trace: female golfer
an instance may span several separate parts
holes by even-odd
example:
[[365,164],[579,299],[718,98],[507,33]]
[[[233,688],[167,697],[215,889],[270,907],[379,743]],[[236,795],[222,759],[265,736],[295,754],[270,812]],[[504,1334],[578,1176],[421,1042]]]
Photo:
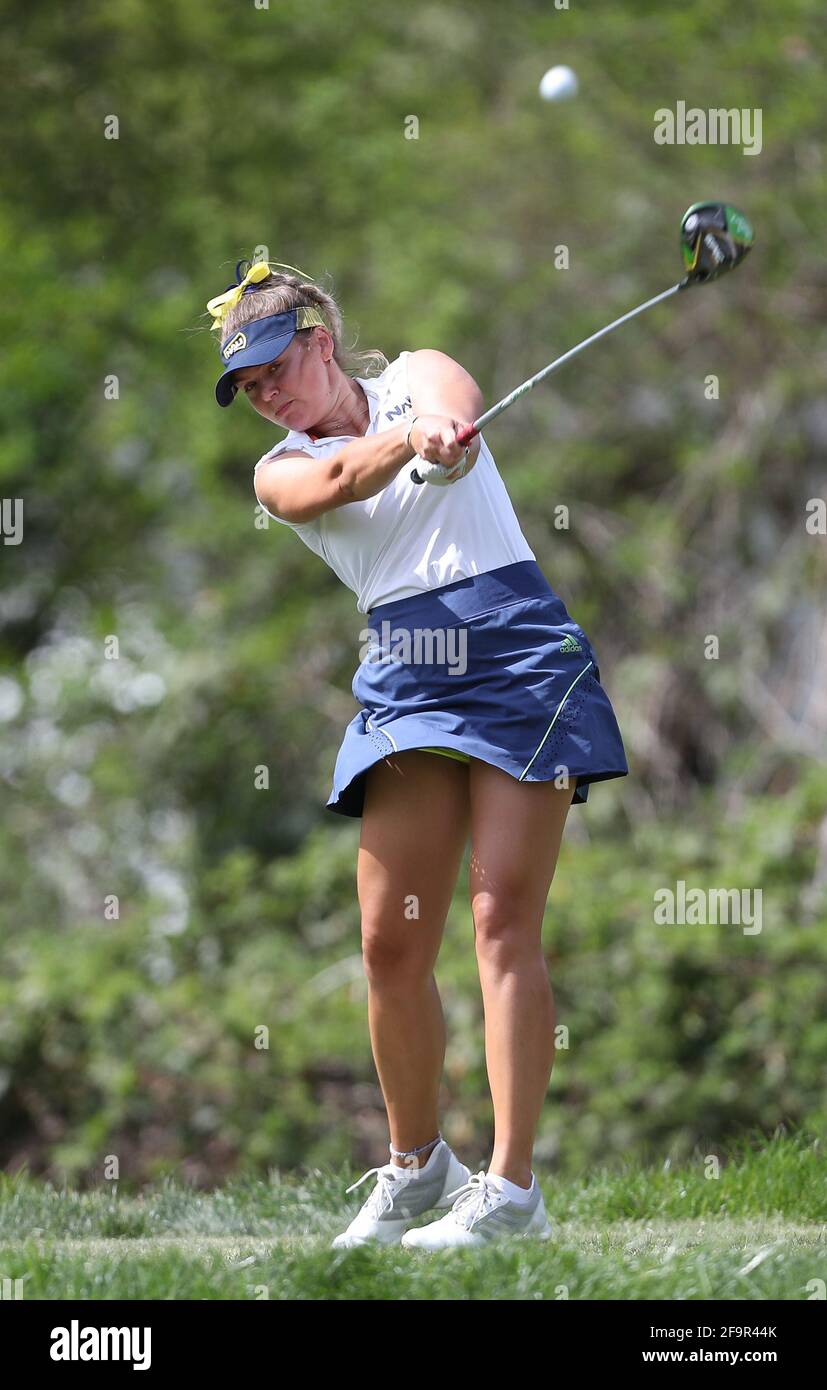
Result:
[[[357,872],[372,1049],[388,1115],[391,1161],[363,1175],[378,1175],[370,1196],[334,1246],[380,1240],[429,1249],[480,1244],[514,1234],[548,1237],[552,1232],[531,1163],[534,1141],[553,1063],[555,1008],[540,939],[543,917],[569,806],[586,800],[590,783],[628,774],[623,744],[590,641],[549,585],[526,542],[491,453],[480,435],[465,450],[456,433],[484,410],[481,392],[464,367],[438,350],[402,351],[389,365],[381,353],[350,355],[343,349],[341,312],[331,294],[295,269],[259,261],[208,306],[219,332],[222,373],[215,389],[219,405],[228,406],[240,391],[259,414],[289,433],[255,464],[254,489],[264,511],[296,532],[357,595],[357,609],[368,616],[362,658],[351,687],[361,707],[346,730],[335,766],[329,809],[362,820]],[[489,1168],[472,1176],[439,1132],[438,1098],[445,1050],[445,1024],[433,971],[466,842],[470,836],[469,888],[484,1009],[485,1052],[494,1112],[494,1143]],[[436,1208],[445,1216],[408,1231],[413,1220]],[[381,373],[356,377],[353,366],[373,359]],[[414,465],[428,478],[421,487],[410,480]]]

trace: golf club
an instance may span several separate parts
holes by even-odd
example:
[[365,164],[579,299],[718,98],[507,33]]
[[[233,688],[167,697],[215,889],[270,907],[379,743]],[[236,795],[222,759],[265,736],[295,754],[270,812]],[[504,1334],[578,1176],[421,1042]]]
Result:
[[[456,441],[465,446],[488,423],[497,417],[541,381],[585,348],[648,309],[690,286],[707,283],[739,265],[753,245],[753,230],[745,215],[731,205],[718,202],[706,202],[693,204],[685,213],[681,223],[680,242],[686,274],[680,282],[628,312],[581,342],[519,386],[470,425],[458,432]],[[410,474],[413,483],[422,484],[427,480],[415,467]],[[442,465],[430,464],[431,468],[445,471]]]

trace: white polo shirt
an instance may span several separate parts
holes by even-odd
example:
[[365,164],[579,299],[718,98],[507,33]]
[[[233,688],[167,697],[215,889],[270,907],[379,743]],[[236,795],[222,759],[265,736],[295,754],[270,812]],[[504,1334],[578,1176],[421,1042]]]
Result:
[[[357,596],[357,611],[367,613],[375,606],[414,595],[515,562],[536,558],[524,537],[507,492],[483,436],[476,465],[464,478],[446,487],[412,484],[410,476],[417,462],[413,458],[382,491],[369,498],[332,509],[306,523],[287,522],[262,507],[272,518],[289,526],[316,552]],[[366,393],[370,410],[368,437],[413,418],[408,383],[408,351],[403,351],[379,377],[356,379]],[[333,455],[353,436],[337,436],[314,440],[306,432],[292,430],[256,463],[253,477],[261,465],[287,451],[299,450],[316,459]]]

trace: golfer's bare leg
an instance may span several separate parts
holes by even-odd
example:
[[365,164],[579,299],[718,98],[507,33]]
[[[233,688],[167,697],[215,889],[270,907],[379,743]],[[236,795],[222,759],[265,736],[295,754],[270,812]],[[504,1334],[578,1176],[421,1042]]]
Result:
[[533,1145],[554,1059],[554,1001],[541,942],[543,914],[574,789],[573,783],[565,790],[548,783],[522,783],[498,769],[474,759],[470,766],[471,850],[469,881],[477,957],[484,1005],[486,1062],[494,1109],[494,1147],[489,1170],[527,1188],[531,1183]]
[[[391,1145],[398,1150],[411,1150],[434,1141],[439,1129],[438,1100],[445,1053],[445,1023],[433,971],[466,840],[468,825],[468,766],[457,761],[416,750],[399,753],[370,769],[367,780],[357,873],[358,893],[362,916],[362,949],[368,985],[368,1013],[373,1054],[388,1113]],[[416,1165],[424,1164],[433,1148],[433,1143],[416,1158]],[[409,1166],[412,1160],[391,1160],[401,1166]]]

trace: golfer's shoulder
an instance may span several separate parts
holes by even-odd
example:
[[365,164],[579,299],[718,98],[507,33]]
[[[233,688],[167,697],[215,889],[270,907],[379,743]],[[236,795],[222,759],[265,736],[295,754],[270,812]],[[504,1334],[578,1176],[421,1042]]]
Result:
[[427,374],[438,373],[462,367],[457,360],[440,350],[426,348],[412,351],[407,353],[407,363],[409,371]]
[[[407,356],[407,378],[417,404],[417,410],[432,409],[426,403],[442,398],[438,394],[446,391],[449,402],[462,402],[481,403],[482,393],[473,376],[455,357],[449,357],[447,352],[439,352],[438,347],[421,347]],[[472,421],[475,416],[468,416]]]
[[428,348],[409,350],[402,350],[393,358],[387,361],[387,365],[379,375],[371,379],[371,383],[377,389],[383,385],[390,386],[398,381],[410,376],[438,376],[447,372],[464,371],[463,367],[457,360],[440,350]]
[[254,473],[258,472],[259,468],[277,459],[285,459],[301,457],[310,458],[315,456],[313,441],[305,433],[290,430],[284,439],[275,445],[258,459],[254,468]]
[[330,459],[342,448],[341,436],[316,438],[302,431],[289,430],[287,436],[259,459],[254,470],[254,489],[259,502],[277,519],[311,531],[319,529],[321,513],[312,512],[308,515],[308,505],[314,509],[320,497],[327,499],[331,484]]

